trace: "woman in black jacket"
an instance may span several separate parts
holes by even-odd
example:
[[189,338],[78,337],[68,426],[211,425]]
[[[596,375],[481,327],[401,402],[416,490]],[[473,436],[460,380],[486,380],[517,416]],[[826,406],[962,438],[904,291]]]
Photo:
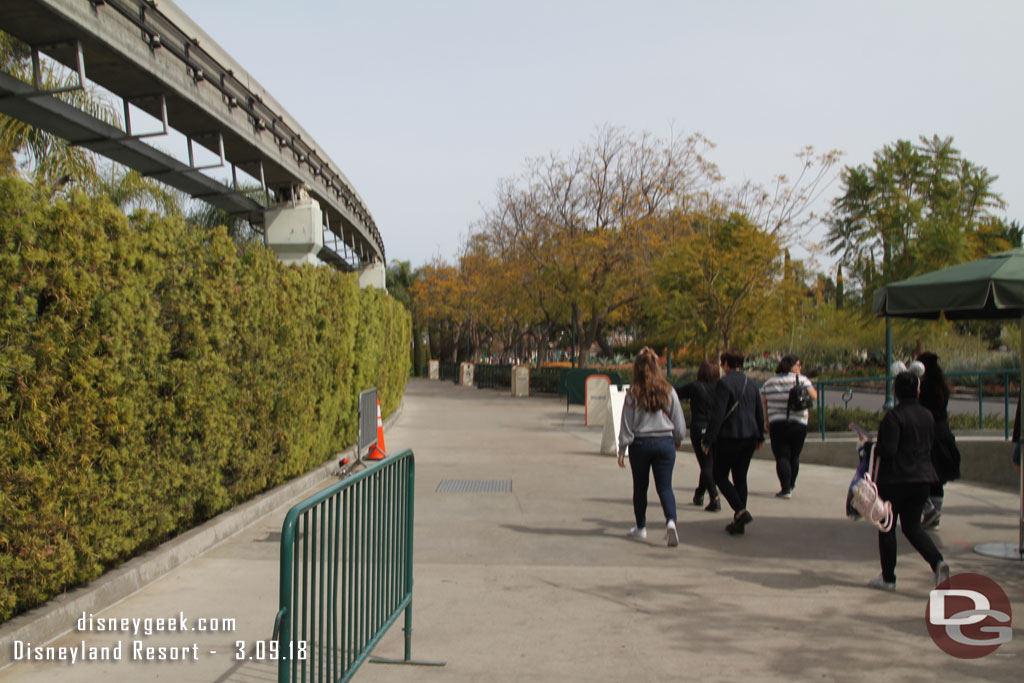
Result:
[[705,492],[710,493],[710,500],[705,510],[715,512],[721,509],[719,494],[713,478],[712,454],[701,447],[701,442],[708,426],[713,399],[714,387],[720,376],[718,365],[708,360],[703,360],[699,367],[696,380],[676,389],[679,399],[688,399],[691,413],[690,426],[690,438],[700,470],[698,484],[693,497],[693,505],[702,505]]
[[734,511],[734,519],[725,529],[731,535],[743,535],[745,526],[753,520],[747,508],[747,474],[754,451],[762,446],[765,440],[763,407],[757,382],[749,378],[743,371],[745,356],[742,351],[731,349],[720,354],[725,373],[715,386],[713,407],[702,443],[705,453],[713,452],[713,472],[715,481],[720,491]]
[[918,402],[918,379],[911,372],[900,372],[894,380],[894,391],[898,404],[884,416],[879,427],[875,453],[878,460],[878,491],[880,498],[891,503],[894,519],[892,528],[887,532],[879,531],[878,542],[882,575],[867,584],[874,589],[895,591],[895,570],[897,557],[896,524],[897,519],[905,536],[933,570],[936,586],[949,577],[949,570],[941,553],[921,525],[922,510],[929,494],[930,486],[938,481],[931,455],[935,434],[934,417]]

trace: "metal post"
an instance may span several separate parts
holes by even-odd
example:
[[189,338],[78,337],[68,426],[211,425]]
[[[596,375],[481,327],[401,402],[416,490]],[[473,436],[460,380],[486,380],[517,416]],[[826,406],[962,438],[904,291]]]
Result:
[[[413,587],[413,555],[414,549],[412,544],[414,524],[414,504],[413,495],[415,488],[415,464],[414,460],[408,460],[408,466],[405,501],[406,508],[405,552],[405,594],[411,596]],[[406,608],[404,618],[405,637],[404,648],[404,662],[411,662],[412,601],[410,600]]]
[[892,335],[891,318],[887,315],[885,319],[886,324],[885,353],[886,391],[884,406],[885,410],[894,407],[893,387],[892,366],[893,361],[892,354]]
[[571,319],[571,367],[576,368],[576,318],[575,307],[573,307]]
[[826,387],[822,382],[818,387],[818,425],[822,441],[825,441],[825,429],[826,425],[825,412],[825,395]]
[[1003,371],[1004,383],[1004,439],[1009,440],[1011,435],[1010,430],[1009,386],[1009,373]]
[[983,374],[979,372],[978,379],[978,394],[979,398],[978,407],[979,412],[978,417],[979,421],[978,426],[979,431],[984,429],[983,395]]

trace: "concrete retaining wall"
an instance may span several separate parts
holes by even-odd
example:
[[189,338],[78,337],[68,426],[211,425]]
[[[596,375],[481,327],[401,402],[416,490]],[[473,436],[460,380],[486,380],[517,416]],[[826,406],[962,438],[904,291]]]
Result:
[[[1012,443],[1005,440],[1001,434],[970,433],[957,435],[957,442],[961,455],[961,474],[963,480],[1017,491],[1020,485],[1010,461],[1013,448]],[[856,468],[858,460],[856,438],[847,433],[827,433],[823,442],[819,433],[813,432],[808,434],[800,459],[804,463],[820,464],[848,468],[852,471]],[[774,458],[767,442],[763,448],[755,452],[755,458],[770,459]]]

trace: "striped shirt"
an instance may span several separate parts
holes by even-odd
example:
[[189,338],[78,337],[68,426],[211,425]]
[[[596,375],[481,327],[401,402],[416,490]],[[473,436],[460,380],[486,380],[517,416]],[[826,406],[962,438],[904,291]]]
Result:
[[[787,420],[787,409],[789,394],[799,379],[800,385],[809,388],[813,386],[810,380],[805,376],[791,373],[777,374],[770,378],[764,383],[761,392],[767,403],[767,419],[769,423]],[[788,420],[806,425],[808,421],[809,410],[790,411]]]

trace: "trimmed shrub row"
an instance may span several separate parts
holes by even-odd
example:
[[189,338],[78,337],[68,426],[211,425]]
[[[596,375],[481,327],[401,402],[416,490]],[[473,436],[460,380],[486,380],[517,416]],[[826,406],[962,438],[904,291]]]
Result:
[[0,621],[40,603],[281,482],[312,469],[355,441],[357,397],[360,390],[377,385],[384,415],[397,408],[409,370],[411,321],[401,305],[380,290],[359,290],[356,276],[321,267],[283,267],[263,246],[238,247],[224,231],[190,228],[180,219],[141,213],[129,219],[108,201],[79,194],[53,202],[23,180],[5,178],[0,189]]

